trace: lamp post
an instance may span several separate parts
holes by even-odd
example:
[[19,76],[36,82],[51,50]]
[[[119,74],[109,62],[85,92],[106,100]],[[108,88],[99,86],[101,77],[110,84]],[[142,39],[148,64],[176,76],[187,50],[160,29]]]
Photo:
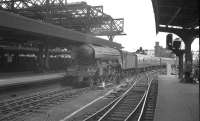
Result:
[[172,34],[168,34],[166,37],[166,48],[173,51],[173,53],[175,53],[177,57],[178,55],[179,61],[179,79],[181,79],[182,81],[183,77],[183,55],[185,51],[186,50],[182,50],[181,47],[181,42],[179,38],[175,38],[177,39],[173,40],[173,35]]

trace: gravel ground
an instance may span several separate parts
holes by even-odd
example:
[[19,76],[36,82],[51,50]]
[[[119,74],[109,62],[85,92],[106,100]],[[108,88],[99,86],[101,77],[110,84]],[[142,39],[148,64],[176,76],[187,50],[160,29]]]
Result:
[[[25,116],[23,116],[23,119],[25,121],[58,121],[65,117],[65,116],[69,115],[73,112],[79,109],[93,100],[94,100],[99,97],[105,94],[110,89],[106,89],[104,90],[90,90],[86,92],[83,92],[82,95],[78,96],[61,103],[61,104],[55,106],[55,105],[51,107],[45,107],[49,109],[44,109],[43,111],[29,115]],[[22,119],[18,119],[21,120],[23,120]],[[40,110],[42,110],[41,108]]]
[[[60,103],[60,104],[49,106],[43,108],[43,107],[32,114],[24,115],[20,118],[20,117],[16,120],[20,121],[79,121],[84,119],[82,118],[85,118],[103,107],[113,100],[115,98],[110,98],[106,96],[104,98],[103,96],[107,94],[107,95],[114,91],[115,90],[119,89],[119,85],[115,85],[108,88],[102,89],[91,89],[85,92],[84,92],[80,95],[74,97],[70,99]],[[101,96],[102,98],[86,108],[80,111],[77,111],[78,110],[79,110],[86,105],[91,102],[100,98]],[[76,110],[78,113],[74,113]]]
[[[104,98],[103,96],[116,90],[119,88],[119,85],[115,85],[104,89],[90,89],[86,91],[85,91],[78,95],[63,101],[64,102],[57,102],[57,104],[50,105],[39,108],[41,109],[33,110],[33,113],[24,114],[24,115],[14,120],[17,121],[78,121],[83,119],[100,109],[104,106],[106,105],[114,99],[115,98],[110,98],[106,96]],[[85,106],[89,103],[95,100],[96,100],[101,97],[103,97],[102,98],[86,108],[85,108],[77,113],[73,113],[78,110],[79,110]],[[34,89],[32,89],[28,91],[24,91],[16,93],[14,93],[18,95],[16,96],[23,95],[24,95],[28,93],[34,92],[37,90]],[[55,89],[60,87],[57,85],[53,85],[56,87],[52,87]],[[43,90],[42,87],[41,89],[37,89],[38,92],[39,90]],[[127,81],[127,80],[126,78],[124,82]],[[4,96],[0,96],[0,98],[2,97]],[[131,80],[132,79],[128,79],[129,80]],[[52,89],[51,88],[47,88],[50,89]],[[62,119],[67,119],[65,120]]]
[[[92,104],[86,108],[80,111],[76,114],[68,118],[65,118],[65,120],[60,120],[63,121],[81,121],[94,113],[100,109],[107,105],[112,101],[115,99],[113,95],[117,94],[113,92],[117,92],[118,89],[118,91],[121,90],[120,85],[117,85],[112,88],[114,90],[111,93],[106,96],[102,98],[96,102]],[[127,79],[124,80],[128,81],[133,80],[134,76],[133,78],[127,80]],[[126,89],[130,86],[130,84],[127,88],[126,86]],[[118,93],[116,93],[119,95],[122,95]],[[124,83],[120,84],[123,85],[124,85]]]
[[50,91],[50,90],[54,91],[52,90],[57,90],[62,88],[64,88],[59,85],[61,84],[50,84],[46,86],[45,85],[43,86],[32,86],[31,88],[31,85],[29,85],[20,89],[20,88],[9,90],[8,91],[4,90],[4,92],[0,92],[0,101],[6,100],[8,99],[17,98],[22,96],[26,96],[32,94],[40,92]]

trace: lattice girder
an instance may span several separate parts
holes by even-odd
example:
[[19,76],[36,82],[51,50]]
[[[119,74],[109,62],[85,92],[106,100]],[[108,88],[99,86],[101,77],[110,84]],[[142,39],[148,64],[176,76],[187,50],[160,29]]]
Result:
[[77,3],[73,4],[66,4],[66,0],[0,0],[0,9],[11,11],[13,12],[30,18],[42,20],[42,21],[47,22],[58,25],[75,30],[77,30],[83,32],[91,33],[95,35],[100,35],[104,36],[113,35],[119,35],[124,32],[123,31],[124,23],[124,19],[114,19],[110,16],[108,15],[103,12],[103,6],[92,6],[88,5],[84,2]]

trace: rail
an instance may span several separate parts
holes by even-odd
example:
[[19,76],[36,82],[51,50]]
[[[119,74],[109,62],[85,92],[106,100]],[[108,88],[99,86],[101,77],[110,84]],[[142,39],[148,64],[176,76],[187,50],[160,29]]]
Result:
[[35,110],[39,110],[42,107],[47,106],[56,102],[58,102],[66,99],[83,92],[90,88],[75,89],[71,89],[67,88],[69,89],[63,89],[54,91],[50,91],[43,94],[40,94],[40,93],[30,96],[18,98],[15,100],[9,100],[1,102],[0,103],[0,121],[5,121],[9,120],[14,119],[17,117],[15,116],[20,116],[26,112],[31,112]]
[[135,112],[142,102],[146,94],[145,92],[146,88],[146,82],[148,82],[147,80],[145,83],[144,79],[142,82],[141,80],[136,83],[136,87],[135,85],[134,88],[129,88],[131,89],[127,91],[129,92],[127,93],[122,97],[121,98],[116,104],[102,116],[98,121],[108,121],[106,120],[113,121],[120,121],[127,120],[127,119],[131,114],[131,113]]
[[102,115],[108,111],[106,110],[108,110],[114,105],[118,102],[119,102],[119,100],[123,98],[128,92],[136,83],[136,80],[133,85],[125,92],[120,96],[119,97],[115,99],[110,103],[104,107],[102,108],[98,111],[85,119],[82,121],[94,121],[94,120],[99,118],[99,115]]
[[[140,118],[144,109],[144,105],[147,99],[153,78],[150,79],[150,77],[154,73],[153,71],[149,73],[151,74],[145,74],[143,77],[136,81],[134,83],[130,88],[119,97],[115,99],[107,105],[102,108],[95,113],[89,116],[82,121],[108,121],[106,120],[113,121],[128,121],[133,119],[138,121]],[[147,78],[147,79],[144,78],[148,77]],[[132,107],[134,108],[129,108]]]
[[134,121],[140,121],[141,119],[141,117],[143,113],[145,104],[146,104],[147,98],[149,94],[149,89],[150,91],[151,84],[153,80],[151,80],[148,85],[149,85],[148,88],[145,93],[143,97],[140,101],[136,108],[135,108],[133,112],[129,113],[131,114],[123,121],[131,121],[129,120]]

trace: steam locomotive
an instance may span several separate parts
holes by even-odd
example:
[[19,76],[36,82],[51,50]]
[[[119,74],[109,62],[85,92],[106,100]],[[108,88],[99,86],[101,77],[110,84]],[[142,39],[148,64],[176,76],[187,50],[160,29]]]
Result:
[[147,55],[137,54],[120,50],[113,48],[89,44],[84,44],[73,48],[71,52],[71,56],[73,61],[71,65],[71,66],[68,67],[66,72],[66,76],[69,82],[77,84],[81,82],[89,83],[93,83],[94,79],[92,81],[91,78],[97,78],[102,81],[104,78],[113,76],[114,75],[118,75],[124,73],[136,73],[139,71],[143,71],[149,69],[161,67],[163,67],[168,63],[175,63],[174,59],[155,57]]

